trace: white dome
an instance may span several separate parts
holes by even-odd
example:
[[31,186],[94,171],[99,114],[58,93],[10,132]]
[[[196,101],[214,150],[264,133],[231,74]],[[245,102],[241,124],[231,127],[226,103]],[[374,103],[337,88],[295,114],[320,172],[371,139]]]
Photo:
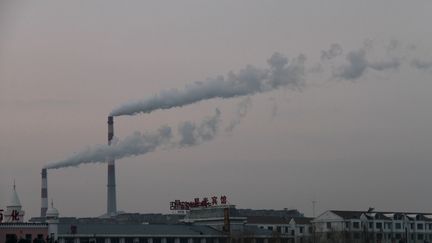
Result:
[[55,208],[49,208],[46,212],[46,217],[58,217],[59,215],[59,213],[57,209]]
[[59,212],[55,207],[54,209],[53,203],[52,201],[51,206],[51,207],[47,209],[46,213],[46,217],[49,218],[57,218],[59,216]]

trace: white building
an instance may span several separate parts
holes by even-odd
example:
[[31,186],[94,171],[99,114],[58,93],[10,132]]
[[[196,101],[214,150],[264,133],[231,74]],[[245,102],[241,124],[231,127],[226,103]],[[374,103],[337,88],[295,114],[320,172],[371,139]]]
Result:
[[16,188],[15,182],[14,181],[13,189],[11,193],[10,200],[7,206],[6,207],[6,211],[3,213],[2,220],[3,223],[19,223],[24,221],[24,216],[25,212],[26,211],[22,210],[22,206],[17,193]]
[[376,212],[372,210],[366,211],[349,211],[329,210],[315,218],[312,222],[314,229],[317,242],[352,242],[391,243],[395,242],[414,243],[423,243],[432,241],[432,214],[422,213],[390,212]]
[[247,225],[256,226],[262,229],[272,230],[275,235],[287,236],[292,237],[293,241],[292,242],[300,243],[304,243],[313,242],[312,233],[312,227],[311,222],[312,218],[302,217],[285,217],[263,216],[251,216],[247,218]]

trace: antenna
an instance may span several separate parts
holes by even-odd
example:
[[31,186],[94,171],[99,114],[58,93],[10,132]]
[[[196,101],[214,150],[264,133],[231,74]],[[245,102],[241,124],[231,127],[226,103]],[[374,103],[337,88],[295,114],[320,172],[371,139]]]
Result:
[[317,202],[315,199],[313,200],[312,201],[312,206],[313,214],[313,218],[315,218],[315,206]]

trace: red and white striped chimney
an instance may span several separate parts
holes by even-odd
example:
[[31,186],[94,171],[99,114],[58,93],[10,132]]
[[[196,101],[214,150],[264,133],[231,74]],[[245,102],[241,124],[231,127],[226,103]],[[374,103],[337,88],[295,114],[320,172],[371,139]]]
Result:
[[[107,194],[107,216],[112,216],[116,215],[117,209],[116,204],[115,171],[115,160],[112,158],[108,158],[108,173]],[[108,145],[111,145],[112,140],[114,136],[114,120],[112,116],[108,116]]]
[[47,170],[48,169],[44,168],[41,173],[42,177],[41,184],[41,212],[40,216],[44,218],[45,216],[46,218],[46,212],[48,208],[48,195],[47,176]]

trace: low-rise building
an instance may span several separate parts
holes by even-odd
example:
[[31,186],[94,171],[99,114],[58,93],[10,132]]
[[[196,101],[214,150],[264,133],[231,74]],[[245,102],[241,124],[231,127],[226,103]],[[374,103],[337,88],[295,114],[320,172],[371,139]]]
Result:
[[247,218],[247,225],[255,226],[262,229],[266,229],[272,231],[274,235],[289,236],[293,242],[299,242],[303,243],[312,242],[312,229],[311,220],[314,218],[300,217],[285,217],[263,216],[251,216]]
[[395,242],[414,243],[423,243],[432,241],[432,214],[426,213],[390,212],[376,212],[372,210],[364,211],[352,211],[330,210],[317,217],[312,221],[317,242],[346,242],[361,243],[365,242],[378,243],[391,243]]

